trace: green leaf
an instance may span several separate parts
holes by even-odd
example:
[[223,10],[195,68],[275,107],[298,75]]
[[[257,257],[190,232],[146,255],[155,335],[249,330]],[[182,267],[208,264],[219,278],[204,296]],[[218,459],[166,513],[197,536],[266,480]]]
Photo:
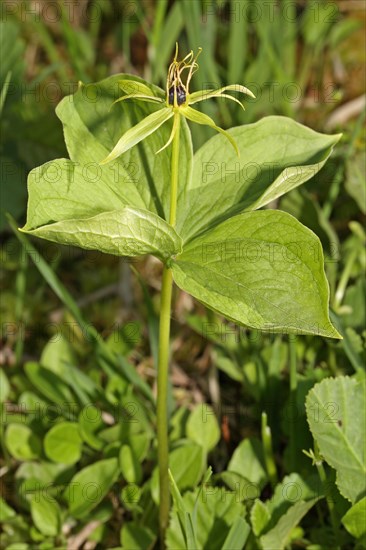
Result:
[[233,472],[238,474],[260,488],[263,488],[267,478],[264,462],[263,451],[261,443],[257,438],[245,438],[235,450],[231,458],[227,468],[229,472]]
[[144,118],[136,125],[123,134],[109,155],[105,159],[100,162],[100,166],[106,164],[112,161],[136,145],[141,141],[157,130],[157,129],[174,115],[172,107],[164,107],[145,118]]
[[119,454],[119,463],[121,472],[125,480],[129,483],[133,483],[140,484],[142,477],[142,472],[141,465],[136,456],[131,446],[127,445],[122,445]]
[[236,143],[230,133],[217,126],[211,117],[188,106],[183,106],[179,109],[185,117],[189,120],[197,124],[206,125],[220,133],[229,141],[238,155],[239,155],[239,151]]
[[342,518],[341,521],[349,533],[356,538],[360,538],[366,536],[366,497],[363,497],[362,499],[352,506]]
[[354,199],[361,211],[366,215],[366,188],[364,178],[364,168],[366,161],[366,155],[365,151],[361,150],[354,154],[351,158],[347,160],[346,165],[347,175],[345,183],[345,188],[350,196]]
[[32,498],[30,506],[32,519],[34,524],[41,533],[47,536],[55,537],[59,533],[60,525],[60,509],[56,501],[48,496],[47,497],[41,493]]
[[284,550],[289,541],[292,530],[299,524],[302,519],[319,499],[315,498],[308,501],[299,501],[289,508],[285,514],[281,516],[276,526],[260,538],[261,545],[264,550]]
[[240,155],[240,160],[222,136],[215,136],[202,146],[194,156],[193,172],[190,184],[186,186],[178,202],[177,231],[185,241],[206,228],[211,227],[237,213],[260,208],[311,178],[321,169],[329,156],[334,145],[338,142],[340,135],[331,136],[318,133],[286,117],[269,116],[256,123],[230,129],[228,133],[237,144]]
[[[0,155],[0,162],[4,175],[6,174],[6,182],[3,183],[0,188],[0,230],[3,231],[7,226],[7,222],[4,213],[9,212],[15,217],[18,218],[23,215],[26,200],[27,192],[25,183],[26,177],[25,171],[23,166],[19,161],[15,162],[12,158]],[[14,84],[12,90],[16,89]],[[15,148],[15,144],[10,146]]]
[[234,217],[194,239],[173,262],[173,277],[178,286],[209,307],[237,323],[265,331],[322,335],[335,338],[340,337],[328,318],[329,289],[324,272],[322,247],[316,236],[289,214],[279,211],[268,210],[257,212],[249,212]]
[[188,550],[195,550],[197,547],[196,537],[195,533],[195,529],[193,525],[192,514],[187,511],[186,507],[181,494],[170,469],[168,470],[170,481],[171,486],[171,490],[173,497],[174,503],[176,507],[180,526],[185,540],[185,548]]
[[38,364],[34,362],[28,362],[25,366],[25,371],[29,379],[36,388],[46,397],[51,401],[61,405],[68,403],[73,402],[73,397],[68,387],[58,375],[48,369],[42,367]]
[[172,227],[156,215],[150,212],[129,207],[125,207],[120,210],[106,212],[88,218],[68,219],[33,228],[29,228],[29,220],[23,231],[30,234],[63,244],[67,244],[89,249],[93,249],[120,256],[137,256],[151,253],[162,259],[167,259],[181,250],[181,240]]
[[203,404],[195,407],[195,408],[188,418],[186,429],[187,437],[194,441],[203,447],[206,452],[208,452],[216,446],[220,438],[220,430],[216,416],[212,408],[209,405]]
[[3,369],[0,369],[0,403],[1,403],[5,402],[10,392],[10,384],[8,379]]
[[121,543],[124,550],[151,550],[156,540],[156,535],[148,528],[141,525],[136,522],[130,522],[124,524],[121,530]]
[[[182,501],[181,505],[186,514],[192,515],[197,501],[197,524],[195,529],[196,543],[194,550],[200,549],[221,550],[232,525],[237,521],[238,516],[244,516],[244,507],[238,500],[236,494],[221,487],[205,486],[201,494],[201,488],[197,488],[194,492],[186,492],[182,497]],[[186,547],[184,538],[175,506],[172,511],[171,520],[167,534],[166,541],[168,549],[182,549]]]
[[73,364],[76,362],[75,355],[68,339],[62,334],[55,339],[53,336],[43,349],[40,360],[40,364],[60,376],[65,376],[68,371],[66,365],[69,364]]
[[80,460],[82,451],[82,439],[80,433],[78,424],[71,422],[62,422],[52,427],[47,433],[44,440],[44,449],[48,458],[54,462],[66,464],[74,464]]
[[8,450],[13,457],[19,460],[27,460],[39,457],[42,449],[41,442],[28,426],[20,424],[10,424],[7,429],[5,435],[5,442]]
[[78,518],[86,516],[106,495],[112,486],[118,478],[118,461],[115,457],[95,462],[79,471],[72,479],[65,492],[65,497],[69,505],[69,511],[72,516]]
[[233,85],[228,85],[218,89],[203,90],[195,92],[189,95],[189,104],[193,104],[199,101],[205,100],[214,97],[219,97],[224,95],[223,92],[228,91],[233,91],[238,92],[249,95],[253,98],[255,98],[254,94],[250,90],[244,86],[237,84],[231,84]]
[[365,390],[364,384],[348,377],[341,376],[334,379],[326,379],[314,386],[306,398],[306,407],[307,417],[311,432],[318,445],[321,454],[331,467],[335,468],[337,473],[336,483],[342,495],[353,503],[365,495],[366,487],[366,465],[364,435],[366,429]]
[[[135,76],[119,74],[110,77],[100,82],[81,86],[76,93],[63,99],[58,106],[56,112],[63,123],[66,144],[72,161],[77,164],[78,174],[82,176],[89,194],[84,198],[87,210],[94,209],[94,214],[115,210],[120,201],[124,204],[148,210],[157,214],[164,219],[168,219],[170,207],[170,178],[171,150],[167,149],[157,156],[155,154],[168,140],[171,130],[170,122],[160,127],[159,132],[155,132],[110,165],[100,166],[98,163],[109,154],[118,140],[130,129],[147,116],[156,112],[156,105],[144,102],[122,102],[111,109],[112,104],[120,95],[120,88],[122,81],[141,83],[149,89],[157,96],[165,95],[164,91]],[[179,161],[180,168],[179,179],[179,188],[183,190],[190,180],[193,153],[190,133],[186,120],[181,120],[181,127]],[[80,184],[80,180],[76,186],[71,176],[68,183],[68,196],[71,200]],[[109,207],[103,207],[101,193],[94,197],[94,191],[99,189],[109,196]],[[75,218],[80,217],[75,211],[67,217]],[[74,207],[70,202],[69,209]],[[60,216],[57,220],[65,219]]]
[[254,533],[257,537],[261,535],[265,530],[270,520],[270,513],[267,506],[260,499],[256,499],[250,513],[250,517],[252,528]]
[[238,516],[232,525],[223,545],[221,550],[242,550],[248,538],[250,531],[250,527],[246,521],[242,517]]
[[88,403],[86,407],[82,409],[79,415],[78,420],[78,424],[81,436],[84,441],[92,448],[96,450],[100,450],[103,448],[104,444],[103,440],[98,436],[98,432],[106,427],[102,419],[100,409],[90,403]]
[[145,96],[155,97],[159,96],[159,99],[163,99],[164,95],[164,92],[156,87],[153,88],[147,85],[141,80],[135,80],[123,79],[118,82],[119,87],[123,90],[123,92],[129,95],[138,94],[147,95]]
[[15,517],[16,516],[16,512],[10,507],[2,497],[0,497],[0,522],[5,522]]
[[276,522],[287,509],[296,502],[300,500],[308,501],[316,497],[322,497],[323,489],[317,474],[308,478],[304,479],[297,473],[292,473],[289,475],[284,477],[280,483],[276,485],[273,495],[266,503],[266,505],[271,515],[271,520]]
[[[204,455],[203,448],[199,445],[195,443],[186,443],[188,444],[183,444],[169,453],[169,466],[176,483],[179,489],[182,490],[195,487],[201,478],[203,473],[204,463]],[[157,504],[159,501],[159,488],[158,469],[156,468],[153,473],[151,481],[151,490],[153,499]]]

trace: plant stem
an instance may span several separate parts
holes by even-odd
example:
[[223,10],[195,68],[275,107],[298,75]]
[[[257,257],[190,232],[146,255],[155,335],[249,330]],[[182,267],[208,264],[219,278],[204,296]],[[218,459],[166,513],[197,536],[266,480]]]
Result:
[[265,463],[267,472],[272,488],[276,487],[277,481],[277,471],[274,459],[272,445],[272,436],[270,427],[268,425],[267,418],[267,414],[264,412],[262,412],[261,433],[262,431],[262,441],[264,452]]
[[171,186],[170,209],[170,216],[169,221],[170,225],[175,226],[176,221],[177,199],[178,184],[179,152],[180,128],[180,114],[175,112],[173,124],[175,127],[175,133],[172,146],[171,171]]
[[[169,350],[172,288],[173,282],[171,268],[166,265],[163,270],[162,283],[159,334],[158,369],[157,380],[157,428],[158,450],[159,484],[160,494],[159,517],[159,528],[161,549],[165,547],[165,535],[169,520],[170,498],[168,469],[169,465],[168,424],[167,398],[169,365]],[[171,179],[170,224],[174,227],[176,219],[178,176],[180,123],[180,115],[176,112],[173,123],[176,129],[173,141],[171,163]]]
[[297,408],[297,370],[296,347],[296,341],[292,335],[290,335],[289,340],[290,371],[290,443],[290,471],[294,473],[296,465],[296,434]]
[[168,523],[169,518],[170,498],[168,470],[168,430],[167,397],[169,362],[170,317],[171,307],[172,285],[172,274],[170,268],[164,267],[162,283],[161,308],[160,318],[159,341],[158,368],[157,399],[157,428],[158,450],[159,483],[160,491],[159,522],[159,527],[161,547],[164,548],[165,533]]
[[[324,468],[322,459],[320,457],[319,449],[317,444],[314,440],[314,451],[317,458],[315,462],[316,467],[318,471],[319,477],[323,486],[326,500],[330,516],[332,526],[336,541],[340,540],[339,539],[338,521],[335,509],[334,501],[329,493],[329,484],[327,481],[327,476]],[[340,550],[340,546],[336,546],[335,550]]]

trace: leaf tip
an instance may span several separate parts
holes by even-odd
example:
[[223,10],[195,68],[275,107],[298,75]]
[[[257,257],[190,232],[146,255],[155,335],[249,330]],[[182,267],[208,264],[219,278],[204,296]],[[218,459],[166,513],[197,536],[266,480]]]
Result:
[[107,157],[98,163],[101,166],[103,166],[110,162],[113,159],[108,158],[110,157],[108,155]]

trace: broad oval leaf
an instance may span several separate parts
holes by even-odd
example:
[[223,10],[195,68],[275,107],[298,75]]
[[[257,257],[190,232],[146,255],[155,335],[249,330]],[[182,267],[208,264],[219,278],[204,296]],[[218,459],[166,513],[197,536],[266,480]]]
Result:
[[363,497],[362,499],[352,506],[342,518],[341,520],[346,529],[350,533],[356,538],[366,537],[366,497]]
[[205,228],[212,227],[231,216],[240,212],[258,209],[308,180],[320,170],[329,156],[340,135],[325,135],[314,131],[288,118],[279,116],[269,116],[256,123],[229,129],[228,134],[235,140],[240,154],[240,160],[225,138],[219,135],[212,138],[198,150],[194,157],[192,177],[190,184],[183,189],[179,198],[177,228],[184,240],[188,240]]
[[366,429],[365,391],[364,384],[348,377],[339,377],[335,379],[326,379],[314,386],[307,396],[306,403],[307,418],[314,438],[318,445],[321,454],[331,467],[335,468],[337,473],[336,482],[341,494],[353,503],[366,494],[366,462],[364,436]]
[[188,418],[186,429],[187,437],[194,441],[203,447],[206,452],[210,451],[216,446],[220,439],[220,429],[214,410],[208,404],[200,404],[202,405],[197,405]]
[[241,476],[257,486],[258,488],[262,489],[267,481],[267,475],[265,469],[263,450],[261,442],[256,438],[246,438],[238,445],[233,454],[227,468],[229,472],[233,472]]
[[308,334],[314,334],[336,338],[340,337],[329,320],[328,311],[329,290],[324,272],[323,255],[319,239],[309,230],[288,214],[280,211],[267,210],[241,214],[224,222],[191,241],[173,262],[173,276],[178,286],[191,294],[201,302],[235,322],[265,331]]
[[[193,442],[189,442],[178,447],[169,453],[169,467],[176,483],[179,489],[182,490],[195,487],[201,478],[204,470],[204,460],[205,454],[203,448],[199,445]],[[157,503],[159,502],[159,486],[158,469],[155,467],[151,481],[151,491],[153,500]]]
[[119,468],[117,458],[111,458],[95,462],[79,471],[72,479],[65,491],[65,497],[69,505],[69,511],[71,515],[77,518],[82,517],[89,513],[105,496],[118,477]]
[[59,506],[56,500],[52,498],[48,495],[46,496],[42,493],[35,495],[31,500],[30,507],[32,520],[34,524],[42,534],[46,536],[55,537],[59,533],[60,525],[60,518],[61,514]]
[[[71,160],[78,165],[81,171],[92,172],[91,179],[95,178],[89,186],[89,195],[85,203],[92,209],[98,208],[100,197],[95,198],[93,194],[94,187],[108,188],[116,195],[107,208],[103,206],[97,211],[116,210],[116,200],[135,207],[149,210],[168,220],[170,205],[170,182],[171,148],[165,150],[158,155],[154,154],[168,141],[172,127],[171,120],[164,124],[155,132],[113,162],[102,167],[98,163],[106,158],[123,135],[146,117],[162,108],[157,105],[145,102],[130,100],[119,102],[112,107],[113,102],[121,97],[121,89],[125,80],[129,90],[133,86],[133,82],[147,93],[148,88],[154,96],[165,97],[165,91],[135,76],[126,74],[117,74],[99,82],[81,86],[74,95],[65,97],[57,107],[56,112],[63,124],[66,144]],[[180,128],[179,188],[183,188],[190,183],[193,152],[190,132],[186,121],[182,119]],[[72,189],[70,181],[70,199],[74,193]],[[95,173],[99,174],[97,182]]]
[[78,424],[74,422],[60,422],[51,428],[47,433],[44,440],[44,449],[46,454],[49,459],[57,463],[70,464],[74,464],[79,461],[82,453],[82,440]]
[[38,458],[41,454],[42,447],[40,439],[31,429],[31,428],[25,425],[12,423],[7,428],[5,435],[5,443],[8,450],[12,456],[18,460],[29,460],[34,458]]
[[130,207],[124,207],[120,209],[102,213],[86,218],[66,219],[31,229],[28,222],[23,231],[33,235],[63,244],[67,244],[95,250],[120,256],[137,256],[147,254],[153,254],[163,260],[181,251],[181,239],[170,225],[154,213]]

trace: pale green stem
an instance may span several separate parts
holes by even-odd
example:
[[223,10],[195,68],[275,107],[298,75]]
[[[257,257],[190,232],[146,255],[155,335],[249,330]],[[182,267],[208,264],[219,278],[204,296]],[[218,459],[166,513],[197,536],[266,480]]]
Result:
[[17,273],[15,285],[16,289],[15,316],[19,331],[15,349],[16,364],[20,366],[23,354],[24,340],[24,336],[22,328],[25,296],[26,286],[26,281],[28,262],[28,257],[25,250],[22,247],[20,255],[20,268]]
[[[339,536],[338,521],[335,509],[335,505],[333,500],[327,489],[327,478],[323,463],[320,457],[319,449],[317,444],[314,440],[314,451],[317,458],[315,462],[316,467],[325,492],[325,495],[330,517],[331,522],[336,541],[339,541]],[[340,550],[340,546],[336,546],[334,550]]]
[[272,445],[272,439],[271,430],[268,425],[267,418],[267,414],[264,412],[262,412],[262,430],[261,428],[262,436],[262,441],[264,452],[265,463],[268,477],[273,488],[277,485],[277,471],[274,459]]
[[296,342],[290,334],[289,345],[290,367],[290,438],[290,470],[291,472],[295,471],[296,463],[296,436],[297,432],[296,428],[297,414],[297,369],[296,346]]
[[178,180],[179,150],[180,126],[180,115],[177,111],[174,116],[174,124],[176,127],[175,135],[173,141],[172,148],[171,171],[171,187],[170,210],[170,216],[169,221],[170,225],[175,226],[176,220],[177,200],[178,184]]
[[339,308],[343,299],[352,270],[355,262],[359,253],[357,249],[351,253],[341,276],[339,282],[337,289],[335,293],[334,302],[334,308],[336,312]]
[[[165,547],[165,535],[169,520],[170,498],[168,469],[169,465],[168,422],[168,414],[167,407],[168,403],[167,394],[168,387],[170,327],[172,288],[173,282],[171,268],[166,265],[163,270],[162,282],[159,336],[158,370],[157,381],[157,428],[158,450],[159,483],[160,493],[159,518],[159,528],[161,549]],[[178,176],[179,147],[180,125],[180,116],[177,112],[175,115],[176,132],[173,140],[171,164],[171,190],[170,215],[169,222],[174,227],[176,219]]]

